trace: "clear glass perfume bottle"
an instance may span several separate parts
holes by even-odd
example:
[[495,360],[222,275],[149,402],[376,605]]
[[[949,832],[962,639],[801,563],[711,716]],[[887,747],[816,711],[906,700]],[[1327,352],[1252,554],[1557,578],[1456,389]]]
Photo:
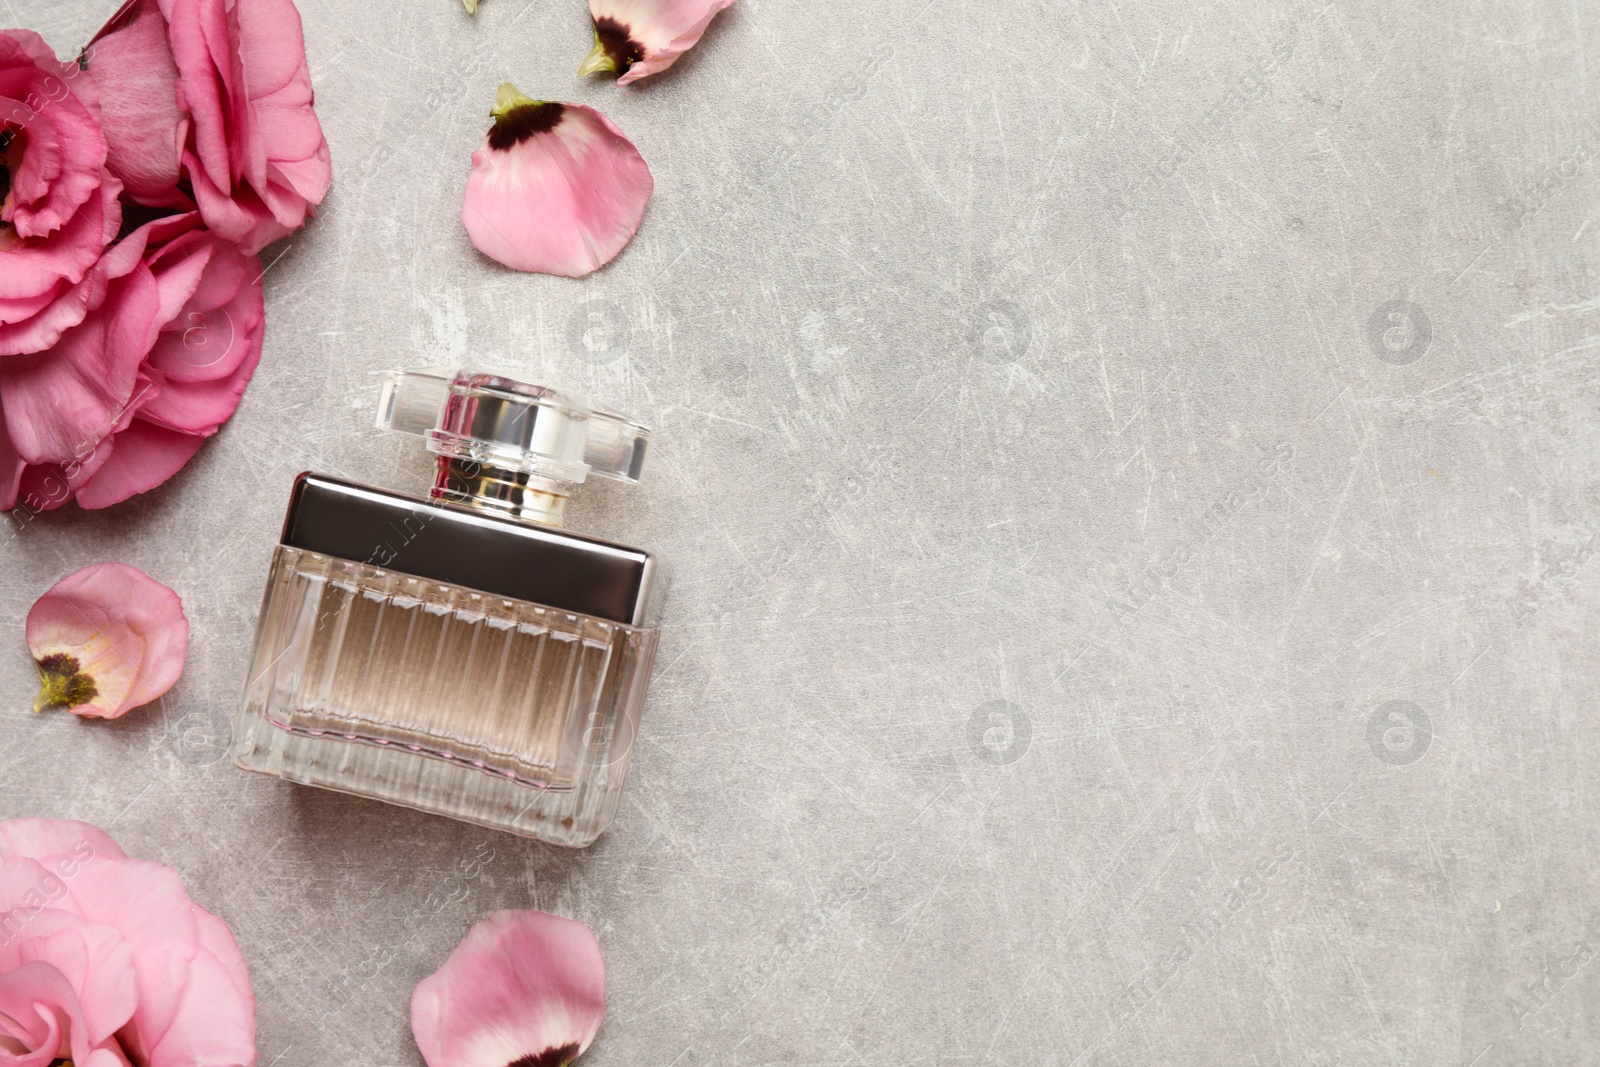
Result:
[[245,769],[392,802],[572,847],[589,845],[615,818],[657,644],[654,616],[659,565],[651,553],[562,530],[568,494],[591,474],[636,483],[650,430],[581,396],[480,372],[430,369],[392,373],[385,383],[377,425],[422,436],[439,461],[429,500],[308,473],[297,478],[264,596],[242,705],[234,718],[232,756]]

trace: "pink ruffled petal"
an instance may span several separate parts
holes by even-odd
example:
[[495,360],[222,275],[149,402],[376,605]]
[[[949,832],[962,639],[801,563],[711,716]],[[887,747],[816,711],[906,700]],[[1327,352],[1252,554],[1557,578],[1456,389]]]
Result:
[[60,581],[36,602],[27,617],[27,642],[45,681],[34,708],[63,704],[78,715],[113,719],[162,695],[177,681],[184,664],[189,626],[178,594],[135,568],[121,563],[104,563],[85,568]]
[[0,359],[0,392],[5,429],[16,452],[30,464],[78,464],[128,417],[138,400],[139,366],[158,332],[159,292],[150,271],[142,266],[113,283],[105,305],[63,335],[54,347],[42,353]]
[[70,913],[47,908],[26,929],[27,936],[16,946],[15,959],[17,963],[42,962],[52,965],[66,977],[79,1000],[83,1016],[97,1045],[113,1035],[132,1018],[138,999],[131,946],[114,928],[102,923],[92,923]]
[[71,91],[72,82],[90,80],[74,64],[60,63],[38,35],[25,30],[0,30],[0,97],[6,101],[2,111],[7,117],[10,192],[0,213],[22,239],[49,237],[93,197],[105,176],[106,149],[93,90],[80,94]]
[[501,86],[493,125],[483,148],[473,154],[462,219],[474,246],[490,258],[515,269],[575,277],[584,276],[615,258],[636,232],[654,188],[649,169],[633,144],[602,114],[584,105],[532,101],[508,83]]
[[125,853],[109,834],[91,824],[79,821],[30,818],[0,821],[0,856],[19,856],[42,860],[69,857],[81,861],[97,856],[104,858],[125,858]]
[[313,107],[314,96],[305,55],[301,17],[291,0],[241,0],[227,4],[210,0],[156,0],[167,23],[167,39],[178,70],[178,103],[191,116],[188,146],[181,163],[208,227],[250,254],[303,226],[327,192],[332,176],[327,145]]
[[76,492],[77,504],[87,510],[103,509],[161,485],[185,466],[198,451],[204,441],[203,437],[158,426],[140,417],[111,439],[109,455],[104,463]]
[[81,1015],[65,976],[47,963],[34,963],[0,974],[0,1036],[5,1039],[2,1044],[12,1049],[10,1063],[16,1067],[49,1067],[60,1055],[71,1050],[70,1030],[73,1022],[81,1022]]
[[[249,186],[229,187],[216,185],[204,171],[191,170],[190,174],[196,203],[209,228],[221,236],[239,245],[242,251],[258,252],[267,245],[294,232],[293,228],[281,222],[255,189]],[[192,165],[195,156],[188,154],[185,163]]]
[[40,860],[9,856],[0,861],[0,974],[30,962],[46,962],[64,974],[96,1038],[103,1041],[125,1025],[132,1017],[138,997],[131,945],[114,926],[86,918],[71,909],[67,883],[75,876],[84,860],[68,855]]
[[678,58],[698,42],[717,13],[731,5],[734,0],[589,0],[596,41],[593,49],[580,68],[580,75],[601,72],[620,74],[619,84],[628,84],[670,67]]
[[91,1067],[127,1067],[128,1062],[113,1034],[100,1032],[86,1017],[69,977],[46,961],[30,961],[0,974],[0,1044],[8,1067],[46,1067],[66,1061]]
[[177,873],[159,864],[137,860],[103,861],[86,861],[79,875],[68,882],[72,906],[87,918],[114,926],[131,945],[141,998],[132,1018],[117,1036],[136,1062],[156,1067],[204,1065],[252,1065],[256,1062],[254,1000],[243,956],[226,924],[189,898]]
[[[10,443],[8,436],[4,431],[4,418],[3,407],[0,407],[0,510],[8,511],[16,506],[28,466]],[[4,396],[0,396],[1,403]]]
[[80,823],[25,820],[0,823],[0,1062],[13,1063],[5,1054],[18,1048],[45,1053],[39,1067],[63,1056],[92,1067],[125,1067],[130,1060],[145,1067],[255,1067],[254,998],[243,957],[227,925],[189,898],[176,872],[159,864],[129,859],[105,833]]
[[[235,403],[259,354],[264,318],[261,265],[258,256],[242,254],[235,246],[200,227],[198,216],[192,215],[194,229],[171,241],[148,261],[162,292],[162,331],[146,361],[163,387],[161,402],[169,407],[178,402],[174,383],[212,383],[241,377],[234,392]],[[232,410],[210,423],[209,429],[152,417],[147,404],[144,417],[191,432],[213,432]]]
[[[69,288],[57,288],[58,295],[35,315],[18,321],[0,322],[0,355],[32,354],[54,346],[66,331],[79,324],[93,311],[102,306],[108,294],[110,283],[130,273],[138,266],[143,255],[150,226],[146,226],[106,249],[80,281]],[[112,204],[107,216],[120,220],[120,207]],[[108,184],[102,192],[115,199],[116,184]]]
[[[107,245],[114,241],[121,225],[120,184],[108,176],[96,194],[48,239],[31,241],[7,240],[0,233],[0,323],[20,324],[46,310],[67,288],[81,281],[99,259]],[[27,346],[8,345],[12,350],[27,350]]]
[[63,465],[55,463],[25,466],[20,480],[18,499],[31,511],[45,512],[57,509],[73,499],[76,492],[86,484],[109,458],[112,450],[114,435],[99,442],[90,453],[79,461]]
[[90,68],[99,86],[103,129],[108,148],[107,167],[123,181],[129,196],[142,203],[157,206],[171,206],[179,182],[182,150],[188,131],[189,117],[178,105],[178,71],[167,43],[166,24],[154,0],[131,0],[100,32],[90,46]]
[[505,1067],[514,1063],[554,1067],[568,1064],[588,1048],[599,1028],[605,1007],[604,968],[597,940],[584,924],[535,911],[500,911],[475,925],[438,971],[418,984],[411,1000],[412,1031],[428,1067]]

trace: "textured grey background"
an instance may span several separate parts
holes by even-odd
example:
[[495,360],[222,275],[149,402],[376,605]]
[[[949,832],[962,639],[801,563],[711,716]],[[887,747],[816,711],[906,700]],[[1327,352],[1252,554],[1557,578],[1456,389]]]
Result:
[[[105,514],[64,511],[5,535],[0,604],[14,634],[0,670],[6,704],[0,814],[69,816],[107,824],[130,851],[174,865],[240,936],[256,983],[262,1064],[418,1064],[405,1013],[410,990],[489,909],[534,906],[586,920],[606,949],[611,1008],[589,1064],[1568,1064],[1600,1062],[1600,726],[1596,714],[1600,509],[1600,226],[1595,223],[1600,9],[1581,0],[1400,4],[1361,0],[805,4],[741,0],[676,69],[630,90],[571,76],[589,43],[580,0],[486,0],[474,21],[452,0],[302,0],[311,65],[337,177],[321,219],[269,254],[267,354],[236,418],[169,486]],[[379,371],[395,365],[472,363],[589,389],[655,424],[659,443],[645,486],[588,493],[572,525],[657,548],[675,565],[663,649],[619,823],[581,854],[242,773],[217,760],[290,478],[305,467],[418,488],[426,459],[369,428]],[[506,273],[473,254],[458,220],[468,162],[502,78],[535,96],[594,103],[638,143],[658,182],[641,234],[613,266],[582,282]],[[161,703],[109,726],[26,712],[35,685],[19,622],[34,597],[67,570],[106,558],[135,563],[182,592],[195,626],[187,675]],[[75,50],[115,3],[0,0],[9,18]]]

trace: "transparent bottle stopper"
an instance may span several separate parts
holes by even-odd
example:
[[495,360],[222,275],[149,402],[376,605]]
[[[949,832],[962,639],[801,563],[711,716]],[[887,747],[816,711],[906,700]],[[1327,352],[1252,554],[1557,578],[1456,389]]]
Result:
[[485,373],[447,368],[429,368],[386,373],[376,426],[420,436],[439,458],[433,499],[488,510],[514,519],[562,526],[567,502],[574,487],[593,475],[630,483],[638,482],[651,433],[647,427],[580,394]]

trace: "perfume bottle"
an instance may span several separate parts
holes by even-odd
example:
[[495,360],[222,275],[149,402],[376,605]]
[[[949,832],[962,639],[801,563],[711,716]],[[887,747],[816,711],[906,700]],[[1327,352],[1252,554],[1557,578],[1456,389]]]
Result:
[[296,480],[263,599],[242,704],[233,721],[232,757],[244,769],[388,801],[571,847],[588,846],[615,819],[658,639],[654,616],[659,565],[653,554],[562,529],[569,493],[591,475],[636,483],[649,441],[649,429],[582,396],[482,373],[433,368],[389,374],[384,384],[377,426],[420,436],[438,457],[436,481],[427,500],[308,472]]

